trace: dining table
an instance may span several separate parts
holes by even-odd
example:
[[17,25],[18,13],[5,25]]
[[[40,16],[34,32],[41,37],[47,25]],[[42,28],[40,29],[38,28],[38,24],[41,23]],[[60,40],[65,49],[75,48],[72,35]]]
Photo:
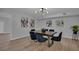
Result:
[[51,38],[54,37],[52,36],[58,32],[54,32],[46,31],[47,32],[38,31],[36,32],[44,36],[46,36],[48,37],[48,47],[51,47],[53,43],[53,41],[51,41]]

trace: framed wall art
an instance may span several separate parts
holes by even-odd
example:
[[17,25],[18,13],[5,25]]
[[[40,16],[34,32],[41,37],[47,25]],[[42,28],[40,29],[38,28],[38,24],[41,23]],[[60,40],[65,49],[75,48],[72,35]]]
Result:
[[32,19],[30,21],[30,27],[33,27],[31,28],[35,27],[35,21],[36,20]]
[[28,18],[26,17],[22,17],[21,20],[21,27],[24,27],[22,28],[28,27]]
[[64,21],[62,20],[56,20],[56,25],[59,26],[63,26],[64,25]]
[[52,25],[52,21],[50,20],[48,21],[46,21],[46,25],[47,27],[51,27]]

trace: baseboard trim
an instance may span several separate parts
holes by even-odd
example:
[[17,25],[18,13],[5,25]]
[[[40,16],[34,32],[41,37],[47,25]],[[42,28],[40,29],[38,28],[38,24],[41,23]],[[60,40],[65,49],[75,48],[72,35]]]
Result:
[[71,39],[73,38],[66,37],[61,38],[64,39]]
[[[10,40],[14,40],[26,38],[30,36],[19,36],[21,37],[17,37]],[[61,38],[66,39],[72,39],[71,35],[70,37],[68,36],[64,36]]]
[[10,40],[14,40],[26,38],[29,36],[20,36],[22,37],[17,37]]
[[64,36],[61,38],[72,39],[72,36]]

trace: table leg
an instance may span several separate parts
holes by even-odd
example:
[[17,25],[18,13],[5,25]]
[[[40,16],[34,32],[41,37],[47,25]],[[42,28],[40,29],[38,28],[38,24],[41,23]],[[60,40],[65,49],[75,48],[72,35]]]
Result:
[[48,37],[48,47],[51,47],[53,42],[52,40],[51,42],[51,37]]

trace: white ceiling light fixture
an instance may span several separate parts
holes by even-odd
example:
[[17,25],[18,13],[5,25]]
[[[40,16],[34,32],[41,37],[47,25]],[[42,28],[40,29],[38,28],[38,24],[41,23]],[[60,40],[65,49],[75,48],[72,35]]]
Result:
[[47,8],[40,8],[39,10],[35,11],[35,13],[40,13],[38,14],[44,15],[48,14],[48,12]]

